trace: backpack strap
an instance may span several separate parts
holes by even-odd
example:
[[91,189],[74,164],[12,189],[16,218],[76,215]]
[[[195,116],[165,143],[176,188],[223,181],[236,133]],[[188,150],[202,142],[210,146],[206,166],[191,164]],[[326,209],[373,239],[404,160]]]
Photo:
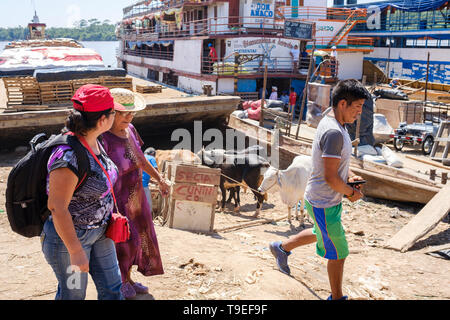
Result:
[[89,175],[91,174],[89,157],[88,156],[85,149],[76,136],[69,135],[67,137],[67,144],[74,150],[77,160],[78,169],[79,177],[79,182],[75,189],[75,191],[80,189],[86,182]]

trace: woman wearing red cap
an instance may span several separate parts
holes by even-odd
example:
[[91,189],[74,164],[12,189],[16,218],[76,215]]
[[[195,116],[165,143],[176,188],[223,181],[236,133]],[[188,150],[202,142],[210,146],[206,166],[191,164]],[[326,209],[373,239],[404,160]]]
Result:
[[140,95],[125,89],[110,89],[116,103],[116,117],[110,131],[103,134],[103,142],[107,153],[117,166],[119,170],[119,176],[114,188],[120,212],[128,217],[130,226],[131,235],[129,241],[116,244],[117,255],[122,276],[122,292],[125,299],[133,298],[138,294],[148,294],[148,287],[131,280],[131,270],[133,265],[138,266],[137,270],[145,276],[160,275],[164,273],[156,234],[153,223],[151,210],[145,194],[142,182],[142,172],[145,171],[159,183],[163,196],[168,195],[168,186],[165,181],[147,160],[141,149],[144,143],[135,128],[131,123],[136,112],[145,109],[146,105],[145,99]]
[[48,207],[51,213],[44,226],[41,236],[42,249],[45,257],[55,273],[58,281],[57,300],[80,300],[85,299],[87,284],[87,272],[91,274],[98,291],[98,299],[123,299],[121,292],[121,280],[114,242],[104,235],[113,210],[114,204],[110,179],[113,184],[117,179],[118,169],[99,144],[97,138],[111,128],[115,117],[114,102],[108,88],[94,85],[85,85],[79,89],[73,97],[74,109],[68,117],[63,132],[71,131],[82,142],[89,146],[99,161],[85,148],[79,147],[85,151],[89,160],[89,169],[84,182],[79,185],[79,173],[78,162],[75,151],[68,145],[55,147],[49,159],[47,167],[49,173],[47,181],[48,199]]

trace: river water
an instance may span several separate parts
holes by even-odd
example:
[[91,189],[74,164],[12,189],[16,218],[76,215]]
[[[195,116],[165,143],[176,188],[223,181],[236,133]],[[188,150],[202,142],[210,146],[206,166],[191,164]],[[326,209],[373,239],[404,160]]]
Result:
[[[119,46],[119,41],[80,41],[86,47],[94,50],[102,56],[105,66],[117,67],[116,51],[118,50]],[[0,41],[0,52],[3,51],[4,47],[9,42]]]

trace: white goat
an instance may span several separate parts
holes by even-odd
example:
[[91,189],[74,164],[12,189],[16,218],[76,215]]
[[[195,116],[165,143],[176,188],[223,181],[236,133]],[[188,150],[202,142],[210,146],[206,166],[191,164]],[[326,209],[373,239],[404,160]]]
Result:
[[291,209],[295,204],[296,212],[296,218],[298,221],[298,202],[302,200],[300,224],[304,225],[304,195],[307,184],[312,171],[312,160],[310,156],[302,155],[296,157],[290,166],[285,170],[280,170],[271,166],[264,174],[264,179],[258,190],[262,193],[268,192],[269,190],[273,189],[280,192],[281,198],[284,204],[288,205],[288,220],[291,221]]

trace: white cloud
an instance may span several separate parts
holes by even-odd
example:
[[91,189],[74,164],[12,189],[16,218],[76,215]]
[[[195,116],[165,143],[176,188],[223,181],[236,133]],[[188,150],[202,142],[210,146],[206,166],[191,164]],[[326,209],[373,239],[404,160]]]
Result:
[[67,17],[68,15],[66,26],[69,27],[73,27],[75,22],[81,20],[81,10],[79,6],[75,4],[72,4],[67,7],[66,11]]

